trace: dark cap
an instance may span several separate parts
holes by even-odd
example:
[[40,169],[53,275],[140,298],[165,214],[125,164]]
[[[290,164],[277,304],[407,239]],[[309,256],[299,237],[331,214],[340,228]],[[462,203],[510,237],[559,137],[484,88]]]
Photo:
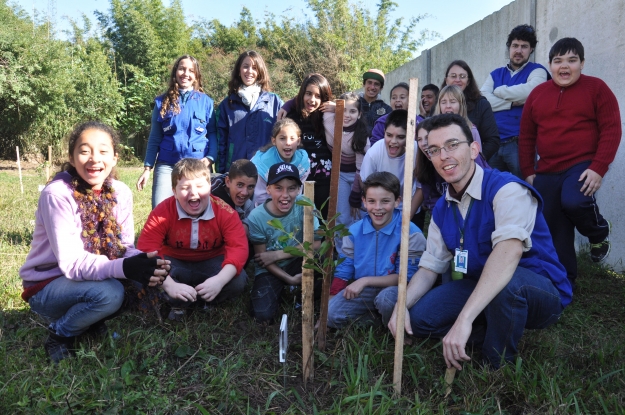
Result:
[[267,184],[268,185],[274,184],[285,178],[290,178],[295,180],[301,187],[302,183],[299,176],[299,172],[298,168],[294,165],[289,163],[278,163],[271,166],[269,170]]

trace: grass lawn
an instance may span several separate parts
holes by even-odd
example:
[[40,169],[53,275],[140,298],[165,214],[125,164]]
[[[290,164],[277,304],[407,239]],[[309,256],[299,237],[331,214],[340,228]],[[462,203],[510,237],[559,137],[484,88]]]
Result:
[[[304,386],[301,380],[301,316],[291,305],[284,308],[290,319],[290,346],[286,368],[278,362],[278,325],[258,328],[248,316],[248,296],[209,313],[195,312],[183,322],[158,321],[154,314],[127,313],[109,322],[109,334],[103,341],[83,340],[75,357],[55,366],[48,362],[42,346],[47,333],[43,323],[20,298],[21,286],[18,271],[29,251],[38,196],[37,185],[45,182],[41,172],[33,169],[24,171],[24,195],[21,194],[16,170],[0,170],[0,304],[0,414],[82,414],[86,413],[127,414],[490,414],[625,414],[625,276],[592,264],[586,255],[581,255],[579,286],[573,301],[557,324],[543,331],[527,331],[520,345],[521,353],[517,362],[495,371],[482,368],[476,363],[469,363],[457,374],[451,394],[445,397],[445,365],[439,340],[418,340],[404,350],[402,397],[394,397],[392,385],[394,341],[385,328],[349,329],[329,334],[327,350],[315,352],[315,380]],[[150,188],[141,193],[135,191],[135,228],[137,236],[150,210]],[[141,169],[128,166],[120,169],[121,177],[132,189]]]

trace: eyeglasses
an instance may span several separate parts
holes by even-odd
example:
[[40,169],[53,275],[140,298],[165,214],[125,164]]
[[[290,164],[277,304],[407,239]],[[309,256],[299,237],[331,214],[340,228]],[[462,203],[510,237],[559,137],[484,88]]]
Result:
[[458,78],[462,80],[464,80],[468,78],[468,75],[466,74],[459,74],[451,73],[446,77],[454,80]]
[[458,149],[459,145],[463,143],[465,143],[470,144],[468,140],[463,141],[459,141],[455,140],[450,142],[445,143],[443,147],[439,148],[440,147],[429,147],[426,151],[426,152],[430,157],[434,157],[438,155],[443,148],[447,153],[451,153]]

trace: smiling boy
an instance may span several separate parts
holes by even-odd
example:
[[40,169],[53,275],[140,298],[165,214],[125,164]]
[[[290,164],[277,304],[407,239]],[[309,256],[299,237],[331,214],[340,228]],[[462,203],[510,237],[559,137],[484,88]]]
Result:
[[218,175],[211,178],[211,193],[224,201],[231,207],[237,211],[241,220],[247,217],[254,208],[254,204],[251,198],[253,196],[258,177],[258,173],[255,165],[251,161],[244,159],[233,161],[227,174]]
[[[377,172],[370,175],[363,184],[364,192],[362,199],[368,215],[349,227],[350,235],[343,237],[343,262],[336,268],[330,293],[331,297],[328,314],[328,326],[335,328],[342,328],[351,321],[358,321],[364,323],[379,320],[379,316],[375,311],[376,298],[384,288],[397,285],[399,271],[402,218],[401,211],[397,209],[400,199],[400,182],[394,175],[388,172]],[[425,249],[426,240],[418,227],[410,222],[409,241],[408,277],[417,272],[420,255]]]
[[376,120],[382,116],[391,112],[392,108],[381,99],[380,99],[379,95],[384,87],[385,79],[384,73],[378,69],[370,69],[363,74],[363,92],[360,96],[361,107],[367,123],[368,133],[370,137]]
[[[300,193],[301,182],[298,169],[295,165],[287,163],[277,163],[270,167],[268,175],[267,186],[268,199],[261,205],[254,209],[244,222],[249,227],[249,238],[254,247],[256,266],[254,283],[251,295],[252,313],[256,321],[260,323],[272,323],[279,304],[280,296],[284,287],[288,285],[300,285],[302,278],[302,260],[282,251],[287,246],[298,246],[303,239],[303,206],[294,203],[301,198]],[[278,219],[281,223],[284,230],[276,229],[267,223],[274,219]],[[283,235],[293,232],[293,238],[285,242],[281,240]],[[319,228],[319,222],[315,216],[314,221],[314,229]],[[313,245],[315,249],[320,245],[320,241],[316,241]]]
[[[549,64],[552,80],[537,86],[528,97],[522,114],[519,141],[519,159],[523,177],[539,191],[544,199],[544,214],[559,258],[566,269],[569,280],[574,281],[577,276],[577,266],[574,242],[574,229],[587,238],[591,245],[591,260],[598,262],[606,258],[610,250],[610,223],[600,214],[594,193],[600,188],[602,180],[614,158],[621,139],[621,117],[616,97],[601,79],[581,74],[584,64],[584,47],[576,38],[563,38],[555,43],[549,53]],[[540,159],[535,163],[536,153]]]
[[171,262],[171,272],[163,283],[163,287],[173,308],[169,318],[178,320],[182,317],[185,308],[201,299],[207,303],[216,304],[235,297],[242,293],[247,283],[247,276],[243,268],[248,256],[248,247],[245,231],[236,211],[223,201],[211,194],[210,173],[208,169],[200,160],[187,158],[176,163],[172,172],[172,183],[174,195],[160,203],[150,214],[138,240],[138,249],[147,252],[156,251]]

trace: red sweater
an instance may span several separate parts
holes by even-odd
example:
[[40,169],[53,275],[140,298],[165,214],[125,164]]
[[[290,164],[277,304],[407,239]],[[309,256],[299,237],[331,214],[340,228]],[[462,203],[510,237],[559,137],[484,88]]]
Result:
[[176,201],[173,196],[160,203],[150,214],[138,240],[137,248],[144,252],[158,251],[159,255],[169,256],[179,260],[193,262],[205,260],[224,255],[222,267],[228,264],[234,265],[239,275],[248,257],[248,244],[246,234],[238,213],[222,200],[211,195],[211,202],[214,218],[207,220],[200,219],[198,223],[198,241],[197,248],[191,248],[191,240],[192,220],[188,218],[180,219],[177,210]]
[[[584,161],[591,161],[589,168],[600,175],[604,176],[615,156],[621,139],[621,121],[618,103],[615,96],[602,79],[583,75],[571,86],[563,88],[551,81],[540,84],[531,92],[525,104],[521,120],[519,140],[519,157],[521,170],[524,178],[536,173],[558,173]],[[540,157],[535,170],[534,165],[536,151]]]

